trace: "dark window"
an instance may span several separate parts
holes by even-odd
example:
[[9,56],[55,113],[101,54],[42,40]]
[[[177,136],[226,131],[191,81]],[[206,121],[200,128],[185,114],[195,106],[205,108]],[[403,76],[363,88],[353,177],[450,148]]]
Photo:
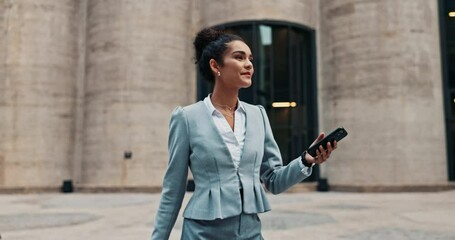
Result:
[[445,113],[447,137],[449,180],[455,181],[455,103],[455,1],[451,0],[439,0],[440,7],[441,39],[441,51],[443,70],[445,105]]
[[[302,26],[280,22],[258,21],[256,22],[240,22],[227,24],[219,26],[230,32],[237,34],[243,37],[253,52],[255,73],[253,77],[253,84],[250,88],[241,90],[239,98],[243,101],[253,104],[259,104],[264,106],[267,112],[275,138],[278,144],[285,164],[300,155],[304,149],[308,147],[317,135],[317,126],[315,48],[315,31]],[[201,100],[206,97],[213,87],[198,77],[198,99]],[[317,167],[314,174],[307,181],[315,181],[319,175]],[[276,107],[280,104],[289,105],[284,107]]]

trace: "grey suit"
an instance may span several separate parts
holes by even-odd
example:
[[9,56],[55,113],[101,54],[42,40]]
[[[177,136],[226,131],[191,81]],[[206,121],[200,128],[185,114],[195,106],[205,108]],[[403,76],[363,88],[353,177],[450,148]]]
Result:
[[[176,108],[171,116],[169,139],[169,163],[164,179],[160,205],[156,217],[152,239],[167,239],[173,227],[184,197],[188,172],[188,167],[191,169],[196,187],[194,193],[185,209],[183,216],[189,219],[206,220],[223,219],[245,213],[259,213],[271,210],[260,181],[260,178],[268,190],[274,194],[279,194],[308,176],[302,173],[298,159],[294,159],[291,163],[284,167],[279,149],[274,139],[267,115],[263,107],[252,105],[242,102],[246,113],[246,130],[245,143],[238,171],[235,168],[226,145],[223,141],[204,103],[201,101],[188,106]],[[243,204],[239,191],[239,178],[243,189],[244,195]]]

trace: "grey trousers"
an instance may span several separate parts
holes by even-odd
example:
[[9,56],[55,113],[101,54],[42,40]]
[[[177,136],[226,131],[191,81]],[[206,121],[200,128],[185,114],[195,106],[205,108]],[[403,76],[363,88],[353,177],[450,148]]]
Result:
[[181,239],[184,240],[262,240],[261,229],[261,223],[257,214],[243,214],[225,219],[217,219],[208,221],[204,220],[184,219]]

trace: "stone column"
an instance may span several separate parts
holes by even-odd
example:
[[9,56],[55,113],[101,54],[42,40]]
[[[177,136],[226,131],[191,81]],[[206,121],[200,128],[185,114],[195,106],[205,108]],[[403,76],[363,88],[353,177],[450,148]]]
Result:
[[401,1],[385,0],[367,1],[347,0],[343,1],[325,0],[320,2],[320,65],[322,78],[319,83],[321,128],[330,129],[340,126],[346,127],[350,135],[340,143],[340,148],[328,164],[328,181],[334,186],[393,187],[447,185],[447,170],[442,95],[437,0],[405,0]]
[[[83,149],[82,182],[84,187],[161,187],[163,174],[168,162],[167,147],[168,125],[171,112],[177,105],[186,105],[194,101],[194,97],[191,93],[190,79],[194,79],[194,72],[192,62],[192,54],[189,50],[192,42],[191,30],[191,1],[184,0],[172,1],[127,0],[117,1],[108,1],[94,0],[88,2],[87,19],[87,38],[86,83]],[[132,152],[131,159],[125,158],[125,152]]]
[[49,188],[56,189],[64,179],[70,178],[69,160],[72,155],[73,137],[75,84],[78,54],[76,50],[77,46],[77,38],[74,34],[77,28],[79,5],[78,1],[68,0],[55,1],[51,0],[23,0],[19,1],[5,0],[0,2],[0,160],[0,188]]

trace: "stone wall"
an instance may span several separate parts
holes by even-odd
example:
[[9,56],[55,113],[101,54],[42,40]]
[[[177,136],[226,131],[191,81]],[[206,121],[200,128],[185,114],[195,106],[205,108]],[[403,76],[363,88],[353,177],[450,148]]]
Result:
[[[239,0],[226,1],[214,0],[128,0],[114,1],[92,0],[0,0],[0,189],[57,189],[65,179],[72,179],[78,187],[89,189],[160,189],[168,160],[167,145],[169,117],[175,106],[192,104],[196,98],[196,80],[192,42],[197,31],[204,27],[245,20],[271,20],[295,23],[316,30],[317,40],[319,128],[326,131],[342,125],[350,132],[349,137],[340,144],[340,148],[322,169],[322,174],[333,187],[386,187],[447,185],[447,171],[438,24],[437,0],[378,0],[374,1],[296,0],[273,1]],[[124,158],[125,152],[132,152],[131,159]]]
[[[176,1],[160,1],[136,0],[111,2],[94,0],[89,2],[87,10],[87,33],[85,98],[82,175],[80,180],[83,186],[134,187],[160,186],[167,163],[167,147],[168,123],[171,112],[177,105],[187,105],[195,99],[190,90],[194,73],[189,52],[191,19],[191,1],[184,0]],[[132,158],[127,160],[124,156],[124,151],[132,151]]]
[[438,9],[436,0],[374,1],[357,1],[353,0],[339,1],[321,1],[320,18],[320,62],[321,76],[319,88],[321,129],[331,129],[341,125],[347,128],[350,133],[349,137],[340,144],[340,149],[327,166],[329,182],[334,185],[347,186],[391,186],[434,185],[447,183],[447,164],[445,142],[444,121],[438,25]]
[[52,188],[60,185],[62,180],[70,177],[69,161],[73,150],[74,103],[77,65],[78,60],[77,39],[74,34],[77,29],[79,21],[78,16],[79,2],[70,0],[54,1],[20,0],[22,1],[0,1],[0,154],[2,159],[0,186],[6,188],[24,187],[29,188]]

